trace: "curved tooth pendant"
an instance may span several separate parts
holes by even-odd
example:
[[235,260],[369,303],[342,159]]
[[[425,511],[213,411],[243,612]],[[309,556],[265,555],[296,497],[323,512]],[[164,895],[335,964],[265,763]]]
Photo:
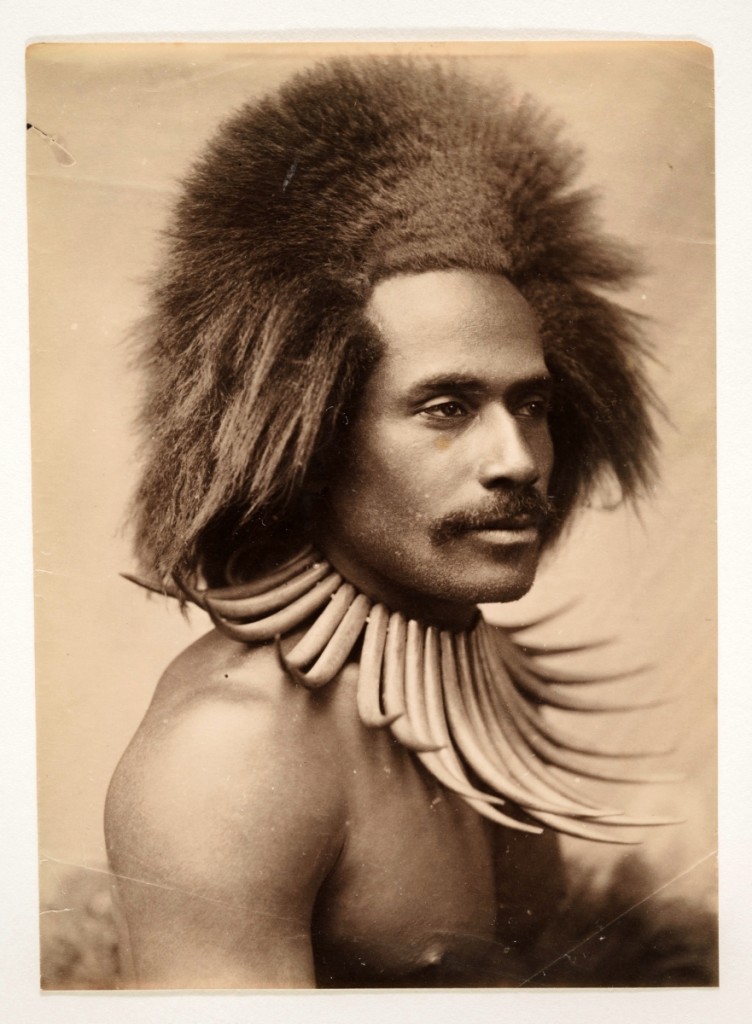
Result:
[[501,658],[499,649],[493,643],[494,637],[486,630],[486,650],[492,659],[493,675],[505,700],[511,718],[531,750],[543,760],[566,770],[575,775],[584,775],[592,778],[627,783],[652,782],[677,782],[677,775],[670,773],[636,773],[628,758],[581,752],[553,742],[540,727],[540,716],[536,716],[534,708],[528,705],[523,694],[516,689],[517,673],[508,671]]
[[[359,719],[368,729],[387,728],[398,742],[413,753],[432,776],[481,815],[513,829],[539,834],[541,826],[503,814],[497,807],[508,800],[533,819],[558,831],[599,841],[632,843],[636,840],[615,835],[615,826],[667,824],[669,819],[636,819],[584,800],[569,778],[584,776],[626,782],[675,781],[676,775],[635,773],[628,762],[651,752],[620,753],[581,739],[543,717],[541,704],[580,712],[629,710],[658,703],[625,699],[612,685],[619,676],[610,677],[601,687],[587,677],[570,677],[540,670],[529,655],[551,652],[550,648],[520,648],[511,636],[481,621],[471,631],[455,633],[427,626],[370,601],[309,546],[278,568],[246,584],[196,591],[177,578],[175,583],[184,596],[208,612],[217,629],[243,644],[275,641],[280,665],[290,677],[312,691],[326,685],[343,669],[362,636],[356,696]],[[308,628],[290,651],[283,653],[280,639],[310,621]],[[147,581],[129,577],[150,589],[158,589]]]
[[424,722],[428,733],[438,748],[436,752],[419,755],[421,761],[438,780],[458,794],[471,800],[494,804],[504,804],[503,798],[485,793],[472,786],[452,744],[445,715],[439,644],[439,633],[435,626],[428,626],[425,631],[423,684],[421,697]]
[[289,605],[296,599],[307,593],[317,583],[329,574],[329,566],[325,563],[318,563],[311,566],[292,578],[269,590],[253,596],[240,598],[221,598],[212,592],[205,594],[205,599],[211,602],[212,610],[219,616],[232,621],[258,620]]
[[382,728],[389,725],[404,712],[398,710],[389,714],[383,709],[382,690],[382,669],[389,618],[389,612],[383,604],[376,604],[371,609],[366,626],[359,668],[356,699],[360,721],[368,728]]
[[444,672],[444,685],[449,721],[454,741],[462,757],[485,784],[514,802],[524,810],[537,810],[555,813],[562,810],[561,802],[542,798],[530,789],[526,789],[515,782],[509,767],[499,756],[500,752],[490,745],[482,721],[467,712],[472,685],[470,664],[467,655],[465,636],[442,633],[442,668]]
[[343,583],[334,594],[324,609],[294,648],[285,656],[286,663],[301,670],[319,657],[339,626],[357,594],[355,587],[348,583]]
[[301,573],[315,564],[326,565],[319,555],[310,547],[275,569],[263,574],[244,584],[237,584],[220,588],[212,588],[208,591],[214,599],[237,603],[237,607],[241,606],[243,602],[261,595],[268,595],[290,580],[299,577]]
[[282,667],[297,681],[309,689],[317,689],[329,683],[343,668],[362,630],[370,609],[370,601],[364,594],[358,594],[343,614],[333,634],[324,647],[312,667],[305,671],[301,671],[290,662],[282,652],[280,644],[277,640],[277,654]]
[[[516,687],[534,700],[564,709],[589,712],[620,712],[659,706],[665,701],[660,695],[646,698],[636,698],[633,693],[620,691],[618,684],[640,673],[640,668],[616,673],[593,676],[584,674],[568,675],[534,666],[530,656],[510,638],[486,624],[487,635],[498,657],[502,656],[499,647],[503,645],[503,659],[507,672],[513,676]],[[558,648],[561,651],[575,651],[581,648]]]
[[[511,706],[504,700],[504,714],[501,720],[510,719],[516,727],[520,717],[524,718],[528,724],[546,739],[561,748],[585,755],[609,759],[620,758],[627,760],[638,758],[642,759],[663,756],[671,752],[666,748],[623,751],[610,745],[601,745],[596,741],[570,733],[565,729],[548,721],[544,716],[540,701],[533,703],[528,700],[525,689],[517,687],[517,674],[504,662],[494,644],[493,627],[484,623],[482,628],[477,631],[477,649],[481,659],[485,662],[487,676],[503,682],[503,686],[511,702]],[[491,690],[495,696],[500,695],[502,683]],[[493,668],[488,668],[489,661]]]
[[493,721],[504,731],[526,769],[560,797],[568,799],[587,810],[590,815],[599,812],[604,815],[620,813],[618,811],[599,807],[582,799],[582,794],[560,777],[564,771],[554,770],[535,753],[518,729],[513,715],[498,683],[498,674],[491,671],[488,667],[484,642],[483,629],[478,629],[474,637],[476,651],[483,668],[479,675],[485,694],[485,704],[489,717]]
[[292,631],[327,603],[343,582],[341,578],[324,559],[317,558],[311,566],[304,556],[290,564],[299,564],[300,568],[293,576],[280,583],[281,570],[266,577],[268,588],[259,592],[259,581],[254,581],[247,590],[241,585],[230,588],[195,590],[176,577],[176,583],[187,597],[206,611],[217,628],[232,639],[245,643],[258,643],[267,642]]
[[[490,693],[484,663],[480,655],[478,635],[471,637],[472,671],[469,678],[473,688],[469,693],[466,702],[476,730],[486,734],[488,749],[493,752],[498,751],[499,757],[512,777],[521,788],[557,807],[559,812],[576,817],[599,817],[610,812],[606,809],[583,803],[557,790],[549,784],[545,773],[534,770],[540,763],[525,757],[527,749],[523,739],[510,728],[507,717],[496,713]],[[535,805],[526,799],[521,805],[527,809],[532,809]]]
[[498,824],[537,835],[542,831],[538,826],[523,823],[501,812],[493,805],[505,803],[503,798],[477,789],[468,778],[452,740],[444,706],[445,687],[443,677],[441,638],[435,627],[429,626],[426,630],[424,657],[425,670],[424,685],[426,720],[430,732],[436,742],[441,742],[441,748],[435,753],[418,753],[418,757],[425,767],[437,780],[462,797],[476,812]]
[[[396,715],[390,726],[391,733],[402,745],[415,752],[423,752],[437,750],[436,745],[428,735],[420,729],[419,725],[410,714],[410,710],[415,711],[415,701],[414,690],[419,683],[414,677],[416,656],[416,631],[409,631],[407,622],[402,614],[397,612],[390,616],[386,640],[384,663],[384,702],[387,713]],[[406,688],[406,677],[408,673],[408,635],[411,641],[410,658],[410,680],[412,709],[408,708]]]

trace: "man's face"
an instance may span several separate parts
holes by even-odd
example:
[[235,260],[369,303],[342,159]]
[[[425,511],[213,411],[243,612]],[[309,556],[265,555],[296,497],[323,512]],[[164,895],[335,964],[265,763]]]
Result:
[[346,440],[345,456],[332,470],[320,540],[327,555],[346,577],[372,596],[407,613],[460,625],[478,601],[511,601],[525,594],[534,580],[547,508],[546,493],[552,465],[552,446],[547,420],[550,384],[534,316],[519,292],[502,276],[462,270],[448,270],[392,277],[377,284],[365,311],[382,339],[383,353],[367,384]]

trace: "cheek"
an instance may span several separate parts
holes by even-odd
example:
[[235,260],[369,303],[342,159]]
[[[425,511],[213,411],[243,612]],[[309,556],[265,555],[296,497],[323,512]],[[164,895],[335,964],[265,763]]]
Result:
[[436,488],[436,481],[441,479],[447,457],[432,446],[428,453],[408,439],[404,427],[400,432],[375,431],[367,438],[362,438],[357,459],[350,462],[353,472],[351,493],[359,505],[358,512],[362,516],[387,512],[396,520],[406,523],[421,517],[430,495]]
[[539,482],[538,486],[542,489],[547,489],[548,482],[553,469],[554,457],[554,448],[549,426],[546,421],[539,421],[525,429],[524,436],[525,442],[533,458],[538,474]]
[[553,441],[548,427],[547,426],[541,439],[539,449],[537,453],[537,462],[539,469],[541,481],[547,484],[553,469],[554,459],[554,452]]

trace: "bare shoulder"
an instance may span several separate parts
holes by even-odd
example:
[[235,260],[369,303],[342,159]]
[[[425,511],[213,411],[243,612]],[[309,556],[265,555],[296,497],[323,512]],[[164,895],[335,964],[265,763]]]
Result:
[[172,924],[188,932],[199,915],[203,923],[196,933],[206,958],[207,908],[231,907],[216,925],[217,958],[226,965],[247,933],[247,923],[237,932],[238,911],[244,908],[267,917],[269,924],[254,930],[259,941],[274,942],[276,922],[305,922],[320,886],[337,857],[342,841],[345,816],[335,733],[325,699],[293,685],[279,669],[273,648],[251,649],[212,633],[181,654],[162,677],[151,706],[113,776],[107,803],[106,828],[109,856],[118,878],[132,941],[142,952],[159,945],[154,976],[163,977],[168,960],[163,948]]
[[[152,704],[115,773],[108,801],[108,834],[116,856],[123,853],[123,842],[143,833],[135,824],[150,821],[150,836],[160,821],[166,834],[180,836],[181,814],[203,822],[204,835],[209,824],[245,831],[261,827],[267,814],[295,806],[301,827],[310,816],[336,820],[340,790],[336,757],[332,757],[335,743],[325,701],[292,684],[278,666],[273,647],[249,648],[211,632],[174,659],[158,684]],[[308,809],[300,821],[298,804]],[[185,839],[178,840],[185,853]]]

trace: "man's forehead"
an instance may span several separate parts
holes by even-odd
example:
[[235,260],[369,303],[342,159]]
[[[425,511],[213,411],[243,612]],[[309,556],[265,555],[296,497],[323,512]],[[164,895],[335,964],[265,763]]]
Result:
[[478,269],[460,268],[448,268],[396,274],[381,279],[374,285],[367,307],[375,312],[400,307],[402,302],[405,314],[418,306],[427,314],[453,309],[466,309],[468,317],[478,310],[483,296],[495,294],[506,297],[507,302],[525,302],[519,292],[509,280],[501,274]]
[[484,301],[485,295],[493,290],[496,284],[498,291],[513,287],[502,277],[474,271],[448,270],[395,276],[380,281],[373,290],[366,308],[369,317],[383,330],[403,325],[434,328],[449,319],[469,328],[486,325],[489,317],[488,303]]
[[443,377],[455,379],[470,387],[497,371],[518,363],[518,374],[531,377],[545,375],[542,347],[535,317],[527,302],[512,284],[502,276],[478,271],[456,269],[397,276],[381,281],[374,289],[367,307],[367,315],[378,331],[384,346],[386,361],[396,372],[407,373],[415,380],[438,381]]

